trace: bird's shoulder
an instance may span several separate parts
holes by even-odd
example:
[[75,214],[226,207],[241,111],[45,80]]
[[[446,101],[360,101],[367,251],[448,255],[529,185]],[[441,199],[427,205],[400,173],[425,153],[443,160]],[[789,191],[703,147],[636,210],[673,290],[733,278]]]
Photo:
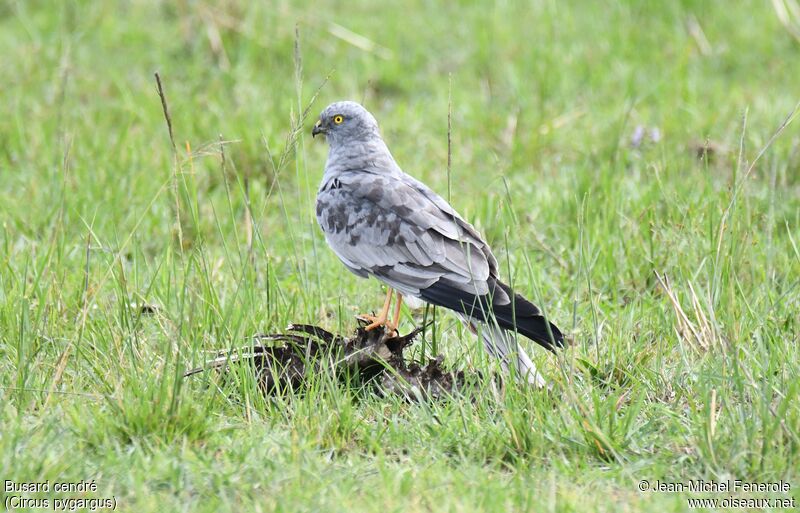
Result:
[[327,182],[327,189],[342,188],[341,193],[355,197],[394,212],[404,218],[415,218],[419,222],[424,216],[431,220],[469,226],[469,233],[479,239],[477,231],[458,214],[449,203],[422,182],[399,170],[388,172],[371,172],[367,170],[340,173]]

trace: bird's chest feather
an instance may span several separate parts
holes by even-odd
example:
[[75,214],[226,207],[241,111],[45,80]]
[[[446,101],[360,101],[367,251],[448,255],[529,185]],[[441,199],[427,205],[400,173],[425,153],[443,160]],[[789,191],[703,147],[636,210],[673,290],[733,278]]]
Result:
[[332,181],[321,188],[317,196],[316,209],[317,220],[324,233],[329,244],[335,249],[342,246],[372,246],[398,242],[404,238],[404,228],[407,232],[407,226],[395,212],[388,210],[360,190],[343,181],[337,185]]
[[316,201],[316,215],[319,225],[326,234],[338,234],[345,231],[352,217],[363,208],[360,204],[353,196],[338,179],[332,179],[319,190]]

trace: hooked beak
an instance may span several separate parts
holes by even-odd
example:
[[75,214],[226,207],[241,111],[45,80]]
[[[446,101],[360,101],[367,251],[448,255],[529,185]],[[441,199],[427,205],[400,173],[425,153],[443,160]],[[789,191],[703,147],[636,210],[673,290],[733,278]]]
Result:
[[321,133],[326,133],[327,131],[322,125],[322,121],[318,120],[315,124],[313,128],[311,133],[313,138],[314,137]]

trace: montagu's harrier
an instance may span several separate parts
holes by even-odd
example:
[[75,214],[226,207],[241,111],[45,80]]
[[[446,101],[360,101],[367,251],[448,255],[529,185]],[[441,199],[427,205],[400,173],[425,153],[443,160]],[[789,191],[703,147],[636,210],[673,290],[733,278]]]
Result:
[[[373,276],[388,286],[385,302],[378,316],[365,316],[370,322],[366,329],[386,326],[390,331],[397,328],[403,296],[409,296],[455,311],[474,333],[480,331],[487,352],[499,359],[505,369],[515,362],[517,371],[530,382],[541,386],[544,382],[528,356],[516,343],[515,336],[505,330],[517,331],[550,351],[563,346],[563,337],[558,328],[547,320],[536,306],[499,280],[497,260],[479,233],[442,198],[422,183],[402,171],[395,161],[380,134],[376,119],[357,102],[344,101],[331,104],[322,112],[312,131],[312,135],[324,134],[329,144],[329,152],[316,204],[316,215],[327,242],[347,268],[360,277]],[[388,318],[393,290],[397,291],[398,297],[393,320]]]

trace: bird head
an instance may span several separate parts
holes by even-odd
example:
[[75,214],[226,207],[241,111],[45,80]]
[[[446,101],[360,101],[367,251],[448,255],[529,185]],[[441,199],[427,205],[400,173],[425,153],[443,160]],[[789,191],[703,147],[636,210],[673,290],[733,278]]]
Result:
[[329,144],[333,145],[348,141],[366,140],[379,135],[378,124],[374,117],[361,105],[352,101],[339,101],[331,104],[322,111],[312,130],[312,136],[324,134]]

